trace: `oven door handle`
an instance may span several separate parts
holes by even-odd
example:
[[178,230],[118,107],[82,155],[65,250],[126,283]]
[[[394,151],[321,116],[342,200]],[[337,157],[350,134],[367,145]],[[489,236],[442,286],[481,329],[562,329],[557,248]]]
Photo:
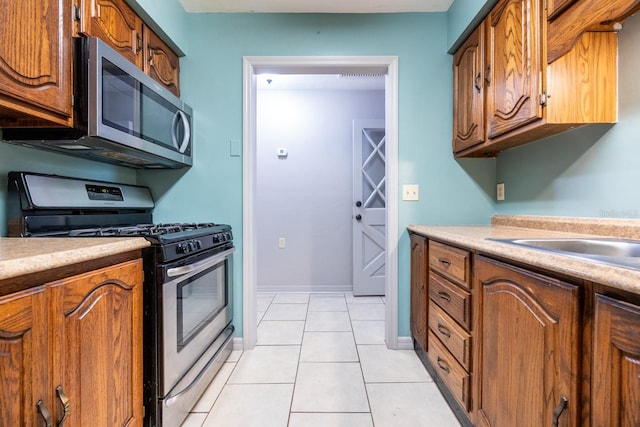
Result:
[[235,251],[235,247],[225,251],[210,258],[187,265],[168,269],[166,273],[168,277],[174,277],[181,276],[199,271],[204,270],[218,263],[226,258]]

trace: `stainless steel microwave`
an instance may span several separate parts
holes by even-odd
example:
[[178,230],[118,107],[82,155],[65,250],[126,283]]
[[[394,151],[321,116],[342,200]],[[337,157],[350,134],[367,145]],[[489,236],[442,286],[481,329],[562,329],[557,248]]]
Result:
[[133,64],[102,41],[94,37],[74,39],[74,128],[36,128],[4,129],[2,133],[3,140],[16,144],[136,168],[180,168],[192,165],[193,149],[192,109]]

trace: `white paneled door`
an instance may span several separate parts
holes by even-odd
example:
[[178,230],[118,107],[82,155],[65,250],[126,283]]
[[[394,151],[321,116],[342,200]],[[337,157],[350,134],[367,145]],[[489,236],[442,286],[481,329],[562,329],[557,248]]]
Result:
[[386,169],[385,146],[385,125],[383,119],[377,120],[354,120],[353,131],[353,172],[353,292],[355,296],[385,295],[386,256]]

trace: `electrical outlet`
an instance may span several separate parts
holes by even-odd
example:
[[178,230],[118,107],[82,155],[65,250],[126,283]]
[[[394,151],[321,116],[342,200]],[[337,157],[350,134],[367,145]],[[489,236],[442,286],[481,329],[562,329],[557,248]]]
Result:
[[418,201],[419,199],[419,185],[415,184],[411,184],[413,185],[403,185],[402,198],[402,200],[411,201]]
[[278,245],[279,249],[284,249],[286,246],[286,239],[284,237],[280,237],[282,238],[279,238]]
[[505,200],[505,184],[503,183],[498,183],[496,189],[496,198],[498,201],[502,201]]

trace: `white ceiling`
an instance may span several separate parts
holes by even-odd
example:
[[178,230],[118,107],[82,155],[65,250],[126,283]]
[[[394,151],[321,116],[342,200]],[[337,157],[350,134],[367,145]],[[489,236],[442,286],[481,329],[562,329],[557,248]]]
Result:
[[216,13],[351,13],[385,13],[408,12],[443,12],[448,10],[454,0],[179,0],[182,5],[187,12]]

